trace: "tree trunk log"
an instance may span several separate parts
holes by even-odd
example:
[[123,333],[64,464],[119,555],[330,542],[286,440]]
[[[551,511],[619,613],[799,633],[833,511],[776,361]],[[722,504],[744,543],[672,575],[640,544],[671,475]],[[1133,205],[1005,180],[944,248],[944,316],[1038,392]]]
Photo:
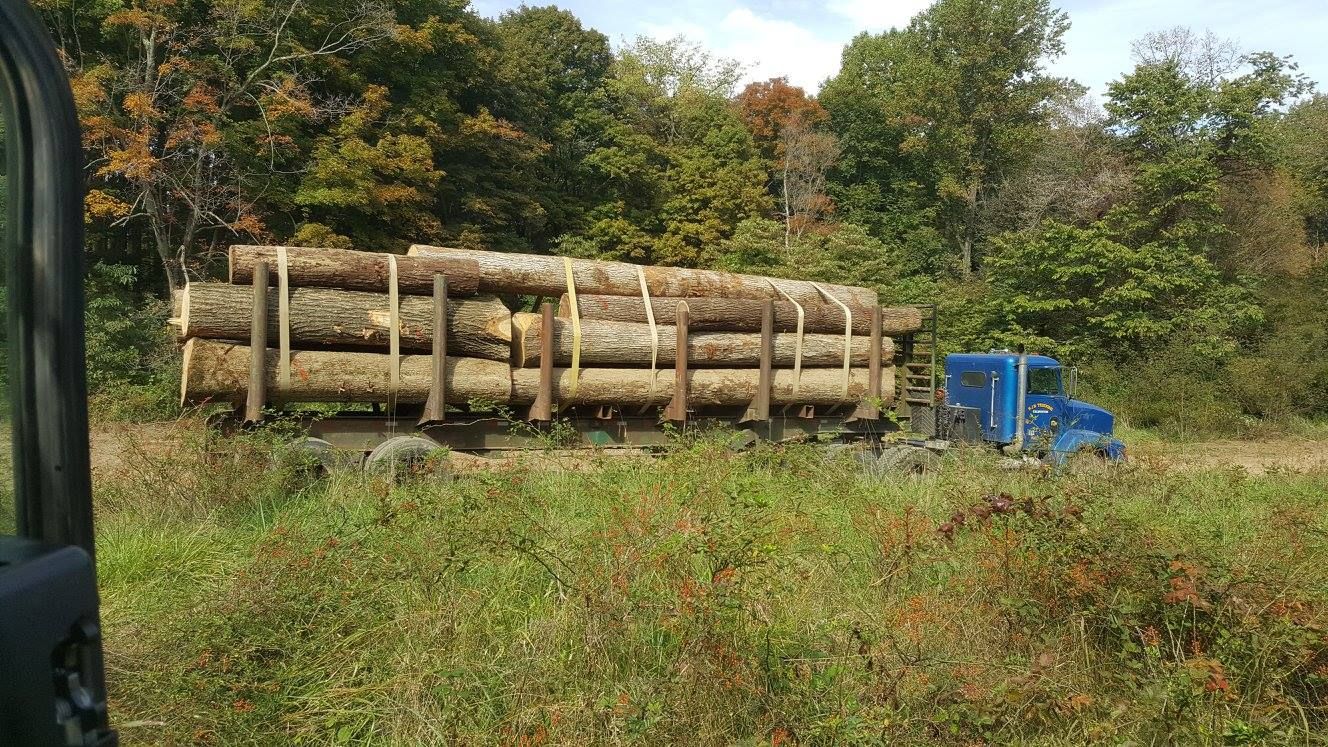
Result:
[[[381,403],[389,400],[389,355],[375,353],[322,351],[296,351],[291,354],[292,377],[290,389],[284,392],[276,391],[279,351],[268,348],[265,357],[265,380],[271,402]],[[195,403],[209,401],[242,402],[246,395],[251,348],[243,344],[193,338],[184,345],[181,391],[183,403]],[[505,405],[510,399],[511,387],[510,367],[507,363],[479,359],[448,356],[446,371],[446,389],[449,402],[463,402],[473,399]],[[429,393],[432,371],[431,355],[407,355],[401,357],[400,384],[396,399],[399,404],[424,403]]]
[[[672,397],[675,383],[673,371],[668,368],[654,373],[655,389],[651,391],[651,371],[639,369],[592,368],[580,370],[577,392],[571,395],[569,369],[555,369],[554,396],[561,405],[666,405]],[[867,369],[851,369],[848,397],[843,396],[843,371],[836,369],[810,369],[802,371],[797,395],[793,393],[794,374],[789,368],[772,371],[771,405],[854,405],[868,396],[869,378]],[[692,408],[745,406],[755,398],[760,372],[753,369],[697,369],[688,372],[687,403]],[[532,401],[538,392],[539,374],[538,369],[514,369],[512,373],[512,402],[517,403]],[[879,404],[886,408],[894,401],[894,367],[883,367]]]
[[[649,367],[652,343],[648,324],[582,319],[580,363],[587,366],[599,365]],[[761,338],[760,333],[701,332],[688,335],[688,362],[690,366],[739,368],[759,365]],[[512,316],[512,360],[515,367],[537,367],[540,362],[541,316],[518,312]],[[845,346],[843,335],[803,334],[802,365],[806,367],[842,366]],[[573,345],[572,322],[566,319],[556,319],[554,323],[554,352],[556,365],[570,364]],[[658,366],[673,366],[677,353],[676,325],[658,325]],[[773,366],[794,366],[797,334],[780,333],[773,336]],[[850,360],[852,366],[868,366],[870,357],[870,337],[853,336],[850,345]],[[888,337],[882,339],[881,362],[890,366],[894,353],[893,342]]]
[[[464,260],[469,259],[478,263],[481,271],[480,292],[517,293],[554,298],[567,291],[563,257],[457,249],[415,245],[408,250],[409,257]],[[776,286],[798,302],[806,304],[826,302],[810,282],[677,267],[643,266],[647,286],[652,296],[745,298],[754,299],[781,298]],[[639,297],[641,292],[637,265],[619,262],[573,259],[572,268],[578,294],[595,294]],[[877,303],[876,293],[870,289],[821,283],[826,292],[854,308],[868,310]]]
[[[651,297],[652,307],[657,323],[668,323],[673,320],[678,302],[688,302],[690,330],[715,331],[756,331],[760,329],[763,299]],[[647,322],[644,304],[639,296],[577,295],[581,318],[642,323]],[[837,305],[822,302],[804,305],[804,332],[843,333],[845,322],[842,310]],[[898,335],[919,331],[922,326],[921,310],[914,307],[882,307],[882,332],[887,335]],[[797,309],[791,302],[775,301],[775,327],[777,331],[792,332],[797,331]],[[853,334],[869,336],[871,329],[871,309],[853,309]],[[570,308],[568,295],[562,294],[558,315],[569,318]]]
[[[288,278],[291,286],[307,286],[387,293],[389,281],[388,254],[381,253],[319,248],[289,247],[287,253]],[[463,257],[449,258],[430,258],[397,256],[399,293],[426,295],[432,294],[434,273],[443,273],[447,278],[450,295],[474,295],[480,283],[480,267],[474,260]],[[270,269],[270,284],[278,284],[277,247],[233,245],[229,251],[230,282],[234,284],[252,284],[253,267],[259,262],[268,262]]]
[[[390,320],[388,295],[316,288],[291,288],[289,302],[291,345],[301,348],[338,347],[386,351],[389,345]],[[178,320],[180,337],[248,341],[250,333],[250,318],[253,295],[249,287],[219,283],[191,283],[182,294]],[[464,357],[478,357],[507,362],[511,354],[510,311],[494,296],[482,296],[466,299],[450,299],[448,311],[448,352]],[[402,295],[399,300],[400,345],[403,350],[431,351],[433,332],[433,298]],[[279,339],[278,290],[269,288],[267,295],[269,340]]]

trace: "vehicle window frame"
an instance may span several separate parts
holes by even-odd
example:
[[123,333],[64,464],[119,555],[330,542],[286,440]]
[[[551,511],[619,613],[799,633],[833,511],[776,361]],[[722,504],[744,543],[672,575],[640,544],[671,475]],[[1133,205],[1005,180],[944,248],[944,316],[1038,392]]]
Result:
[[7,198],[4,242],[6,271],[8,376],[17,533],[53,545],[76,545],[93,555],[94,537],[91,494],[84,339],[84,162],[80,129],[68,78],[48,32],[27,2],[0,0],[0,114],[5,118]]
[[[961,386],[968,388],[982,389],[986,387],[988,382],[988,377],[985,371],[970,371],[961,372],[959,378]],[[970,377],[977,377],[978,383],[974,384],[969,382]]]
[[[1029,369],[1026,379],[1025,393],[1028,395],[1061,397],[1065,395],[1065,388],[1063,366],[1042,366]],[[1051,371],[1055,372],[1055,391],[1050,392],[1046,391],[1034,391],[1034,374],[1043,372],[1046,371]]]

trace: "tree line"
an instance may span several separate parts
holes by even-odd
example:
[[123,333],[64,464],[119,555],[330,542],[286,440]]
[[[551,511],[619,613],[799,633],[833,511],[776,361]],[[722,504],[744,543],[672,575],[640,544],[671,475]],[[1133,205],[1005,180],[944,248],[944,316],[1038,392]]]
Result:
[[[642,38],[619,46],[557,7],[522,7],[488,20],[460,0],[137,0],[39,1],[71,74],[87,150],[89,247],[94,302],[102,304],[100,354],[142,360],[143,298],[165,299],[189,279],[212,275],[227,244],[252,241],[390,251],[421,243],[764,272],[877,287],[888,302],[938,303],[948,348],[1026,345],[1094,368],[1100,395],[1146,423],[1238,425],[1250,417],[1320,414],[1328,409],[1328,270],[1328,104],[1290,58],[1182,28],[1158,31],[1133,44],[1134,67],[1093,97],[1078,83],[1049,74],[1072,19],[1045,0],[939,0],[901,29],[857,36],[844,48],[841,70],[814,94],[778,79],[741,85],[742,67],[687,41]],[[1181,410],[1156,395],[1158,385],[1195,394]]]

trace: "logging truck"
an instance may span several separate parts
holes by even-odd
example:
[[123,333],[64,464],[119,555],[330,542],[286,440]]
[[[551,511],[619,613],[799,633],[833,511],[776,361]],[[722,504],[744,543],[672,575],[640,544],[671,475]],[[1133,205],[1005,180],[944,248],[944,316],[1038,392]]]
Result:
[[[425,460],[438,451],[486,452],[551,446],[648,449],[663,446],[680,430],[719,426],[734,430],[737,442],[802,440],[862,445],[859,454],[874,464],[917,469],[954,444],[992,444],[1009,454],[1057,463],[1082,450],[1114,461],[1124,455],[1109,412],[1073,398],[1077,374],[1049,357],[1004,351],[949,355],[938,370],[936,313],[934,306],[880,306],[873,289],[734,273],[416,245],[405,255],[313,248],[232,246],[229,283],[195,283],[184,289],[175,321],[183,344],[182,399],[186,402],[230,402],[236,423],[258,424],[275,409],[288,409],[310,434],[293,447],[323,464],[388,465]],[[288,405],[322,403],[317,415]],[[335,402],[359,406],[328,415]]]
[[[942,366],[937,366],[935,309],[921,306],[924,329],[899,336],[895,349],[896,397],[881,417],[864,417],[861,409],[803,405],[728,407],[682,405],[674,396],[662,410],[607,404],[554,409],[547,394],[520,416],[505,408],[489,407],[482,399],[458,404],[446,419],[429,419],[421,405],[375,406],[362,410],[317,415],[294,413],[308,434],[290,447],[325,468],[396,466],[424,461],[444,449],[474,453],[558,447],[651,449],[665,446],[680,429],[717,426],[733,430],[735,447],[761,441],[812,441],[861,445],[860,458],[877,470],[918,472],[933,466],[940,454],[957,445],[988,445],[1029,462],[1057,465],[1082,452],[1112,462],[1125,459],[1125,445],[1114,437],[1114,417],[1108,410],[1075,398],[1079,371],[1046,356],[1000,351],[947,355]],[[532,375],[527,388],[552,390],[551,382]],[[241,423],[239,416],[225,419],[232,425]]]
[[[393,415],[378,409],[302,419],[309,436],[291,445],[323,466],[379,466],[421,461],[443,448],[467,452],[547,448],[554,437],[562,447],[646,449],[665,446],[678,427],[725,427],[735,431],[735,447],[761,441],[815,441],[860,444],[862,460],[881,470],[919,472],[934,466],[939,455],[957,445],[990,445],[1011,456],[1055,466],[1083,452],[1111,463],[1125,459],[1125,445],[1113,436],[1114,416],[1103,408],[1074,398],[1078,372],[1046,356],[995,351],[981,354],[952,354],[946,357],[943,372],[944,387],[900,381],[903,392],[886,418],[872,421],[833,411],[819,413],[811,406],[778,409],[764,419],[754,419],[749,408],[705,408],[668,428],[657,413],[630,412],[616,406],[576,407],[554,414],[554,420],[538,423],[515,421],[509,412],[462,412],[452,419],[420,426],[416,419],[420,408],[404,408]],[[904,362],[900,370],[919,372],[912,381],[934,380],[929,362]]]

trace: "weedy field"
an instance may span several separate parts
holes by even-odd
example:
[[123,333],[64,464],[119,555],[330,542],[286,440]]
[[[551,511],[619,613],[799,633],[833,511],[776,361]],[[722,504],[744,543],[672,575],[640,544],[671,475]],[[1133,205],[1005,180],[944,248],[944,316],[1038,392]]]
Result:
[[384,477],[349,473],[314,479],[273,457],[275,435],[217,439],[199,435],[147,449],[131,444],[97,474],[99,557],[112,707],[126,743],[279,744],[985,744],[1326,743],[1328,717],[1328,471],[1172,470],[1148,460],[1113,470],[1089,465],[1061,474],[1005,471],[981,451],[950,456],[938,472],[917,477],[866,475],[851,458],[808,446],[729,452],[721,435],[686,439],[659,459],[591,456],[559,470],[556,457],[453,476],[425,475],[397,484]]

